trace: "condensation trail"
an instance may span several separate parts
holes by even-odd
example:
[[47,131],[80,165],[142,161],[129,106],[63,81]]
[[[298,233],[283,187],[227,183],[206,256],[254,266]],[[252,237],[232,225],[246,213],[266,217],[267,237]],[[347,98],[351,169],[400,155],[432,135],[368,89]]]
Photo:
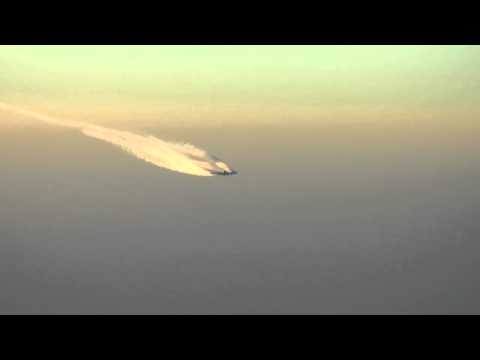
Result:
[[81,122],[57,119],[49,116],[0,102],[0,109],[2,109],[41,120],[52,125],[74,128],[80,130],[84,135],[104,141],[119,147],[128,153],[136,157],[159,167],[186,174],[198,176],[231,175],[236,174],[229,166],[215,157],[210,155],[206,151],[186,143],[177,143],[165,141],[149,135],[142,135]]

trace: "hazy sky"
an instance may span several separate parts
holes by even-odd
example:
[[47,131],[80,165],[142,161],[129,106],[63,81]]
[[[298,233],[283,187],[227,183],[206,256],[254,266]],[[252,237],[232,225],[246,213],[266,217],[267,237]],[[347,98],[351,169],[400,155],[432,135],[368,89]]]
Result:
[[218,125],[272,123],[279,125],[300,121],[308,123],[374,121],[403,121],[413,116],[419,119],[436,117],[436,121],[452,121],[451,114],[461,115],[478,113],[480,101],[480,47],[476,46],[0,46],[0,97],[5,101],[76,118],[107,124],[113,123],[131,126],[150,124],[202,126]]
[[[480,313],[480,165],[480,46],[0,46],[0,104],[0,130],[0,314],[25,313],[144,313]],[[216,155],[239,172],[234,176],[192,176],[196,171],[173,172],[177,164],[157,155],[161,154],[188,155],[207,170]],[[210,155],[188,146],[170,146],[162,141],[187,141]]]

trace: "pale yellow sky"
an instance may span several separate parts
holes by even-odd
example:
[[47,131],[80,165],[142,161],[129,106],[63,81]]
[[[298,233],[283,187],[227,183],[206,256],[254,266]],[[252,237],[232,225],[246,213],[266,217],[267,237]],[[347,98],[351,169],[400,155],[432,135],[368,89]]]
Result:
[[429,120],[445,122],[478,118],[480,99],[480,46],[0,46],[0,100],[52,115],[103,124],[133,127],[152,126],[216,126],[272,124],[289,127],[297,124],[425,121]]

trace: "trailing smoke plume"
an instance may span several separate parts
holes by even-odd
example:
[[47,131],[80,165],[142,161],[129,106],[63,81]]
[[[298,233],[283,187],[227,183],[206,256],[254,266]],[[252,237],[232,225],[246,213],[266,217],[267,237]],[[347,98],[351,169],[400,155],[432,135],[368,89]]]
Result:
[[237,174],[228,165],[216,158],[210,155],[205,151],[187,143],[180,143],[168,142],[149,135],[142,135],[81,122],[57,119],[52,117],[6,104],[0,102],[0,109],[4,109],[12,112],[41,120],[52,125],[74,128],[77,129],[87,136],[98,139],[119,147],[128,153],[151,164],[174,171],[186,174],[200,176],[228,175]]

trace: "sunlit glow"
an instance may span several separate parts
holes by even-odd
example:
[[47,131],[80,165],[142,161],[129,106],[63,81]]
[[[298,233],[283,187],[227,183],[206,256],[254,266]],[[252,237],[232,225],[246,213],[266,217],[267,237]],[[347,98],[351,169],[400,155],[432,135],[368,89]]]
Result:
[[235,173],[227,164],[209,155],[206,151],[186,143],[175,143],[162,140],[150,135],[141,135],[127,131],[123,131],[110,128],[93,125],[88,123],[57,119],[49,116],[2,103],[0,103],[0,108],[23,115],[35,118],[43,121],[52,125],[74,128],[79,129],[84,135],[110,143],[117,146],[132,155],[156,166],[181,173],[198,176],[213,176],[219,174],[229,175]]

